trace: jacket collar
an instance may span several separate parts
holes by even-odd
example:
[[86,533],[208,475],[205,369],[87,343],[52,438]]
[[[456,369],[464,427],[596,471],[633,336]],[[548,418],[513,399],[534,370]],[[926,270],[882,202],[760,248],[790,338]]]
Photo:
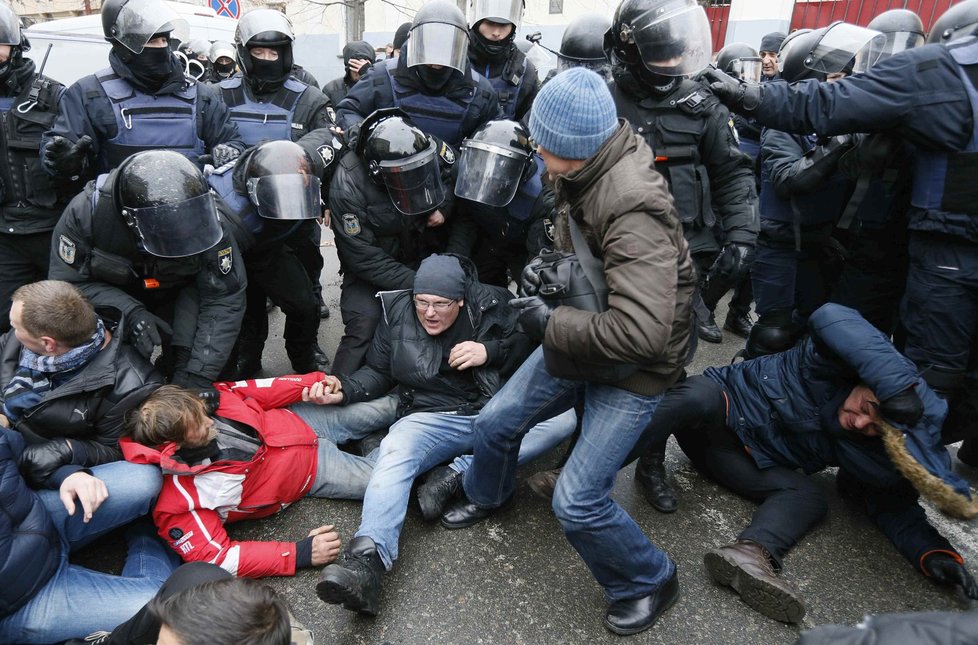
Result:
[[555,181],[555,190],[558,196],[563,197],[565,201],[573,201],[585,193],[605,174],[624,157],[632,153],[637,147],[630,125],[623,119],[619,118],[617,131],[604,143],[595,155],[586,161],[583,167],[566,175],[559,175]]

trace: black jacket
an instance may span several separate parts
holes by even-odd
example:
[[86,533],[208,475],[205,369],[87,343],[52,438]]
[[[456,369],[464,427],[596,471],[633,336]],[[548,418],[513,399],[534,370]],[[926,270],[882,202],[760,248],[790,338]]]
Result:
[[[124,417],[129,410],[143,402],[148,395],[162,384],[162,377],[146,359],[123,341],[124,324],[118,311],[110,308],[102,308],[98,313],[112,335],[110,342],[72,379],[47,393],[37,405],[27,411],[13,426],[31,445],[70,438],[73,459],[62,461],[62,465],[44,484],[50,488],[58,488],[65,478],[81,469],[123,459],[117,442],[124,433]],[[3,392],[16,373],[22,347],[12,330],[0,338],[0,402],[3,398]]]
[[381,294],[384,315],[366,357],[366,364],[351,375],[341,379],[345,404],[375,399],[397,386],[399,395],[398,417],[421,411],[450,411],[473,416],[499,390],[505,377],[512,373],[530,353],[533,344],[526,335],[516,329],[518,314],[507,302],[513,297],[509,290],[479,283],[472,261],[459,258],[468,278],[463,307],[458,316],[467,315],[475,332],[472,340],[485,344],[488,356],[487,364],[472,369],[481,397],[475,401],[464,399],[454,392],[455,388],[438,372],[442,362],[442,347],[437,338],[428,334],[420,323],[413,301],[413,291],[409,289]]

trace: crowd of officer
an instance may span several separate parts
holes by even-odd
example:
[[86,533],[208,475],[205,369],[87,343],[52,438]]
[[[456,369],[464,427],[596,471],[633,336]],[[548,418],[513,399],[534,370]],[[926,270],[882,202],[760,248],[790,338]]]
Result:
[[[483,285],[523,287],[540,254],[553,248],[560,222],[583,216],[554,196],[557,174],[530,135],[534,99],[545,85],[574,67],[594,71],[606,86],[618,118],[653,154],[648,172],[662,174],[695,271],[688,364],[699,340],[719,344],[725,331],[747,340],[740,356],[748,361],[802,347],[815,354],[836,340],[811,333],[811,318],[829,301],[855,310],[913,363],[931,416],[947,413],[938,438],[945,444],[963,441],[956,458],[978,468],[978,230],[972,172],[978,167],[978,0],[966,0],[949,9],[926,36],[919,17],[906,9],[884,12],[865,28],[845,23],[764,36],[757,49],[740,42],[721,49],[711,67],[712,39],[705,13],[694,0],[623,0],[613,15],[585,14],[566,27],[554,69],[544,80],[517,36],[524,11],[523,0],[471,0],[468,17],[450,0],[428,0],[399,31],[385,59],[366,41],[349,42],[343,49],[344,74],[323,87],[293,59],[294,29],[285,14],[268,8],[249,11],[238,22],[233,43],[188,39],[184,23],[160,0],[105,0],[100,14],[110,47],[107,67],[67,87],[36,72],[17,14],[0,3],[0,148],[7,156],[0,170],[0,332],[10,331],[12,295],[21,287],[48,278],[73,284],[95,307],[116,311],[115,333],[174,385],[206,389],[218,380],[245,380],[261,374],[270,305],[285,314],[284,343],[293,371],[349,377],[363,367],[379,326],[389,324],[382,293],[413,289],[421,262],[433,254],[453,254]],[[664,466],[666,432],[650,428],[628,459],[638,458],[636,481],[651,505],[662,513],[679,508]],[[331,362],[319,341],[319,324],[330,313],[322,297],[322,225],[331,227],[342,274],[340,309],[344,331]],[[764,593],[778,595],[780,552],[759,550],[746,565]],[[645,630],[667,608],[651,592],[628,618]],[[950,544],[960,569],[944,577],[920,563],[925,574],[978,593]],[[877,393],[876,406],[898,411],[886,419],[914,426],[922,419]],[[441,506],[463,493],[457,472],[442,485]],[[731,302],[721,330],[713,311],[727,293]],[[542,493],[553,494],[561,469],[544,474]],[[800,610],[760,609],[765,614],[795,622]],[[0,613],[0,623],[31,597],[27,592]],[[10,420],[8,383],[3,383],[4,421]]]

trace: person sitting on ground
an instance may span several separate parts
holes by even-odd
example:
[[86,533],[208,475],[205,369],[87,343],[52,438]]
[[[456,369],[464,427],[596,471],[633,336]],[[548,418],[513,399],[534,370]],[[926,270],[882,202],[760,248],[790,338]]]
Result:
[[334,560],[340,548],[340,538],[332,526],[319,526],[298,542],[232,540],[225,530],[224,523],[265,517],[306,496],[357,499],[363,496],[375,459],[342,452],[336,446],[386,428],[395,420],[396,400],[389,396],[359,405],[340,408],[318,406],[314,401],[339,386],[335,377],[320,373],[214,384],[215,391],[201,395],[170,384],[159,389],[127,417],[127,428],[133,437],[122,441],[123,454],[135,464],[158,464],[164,472],[163,488],[152,514],[159,533],[185,561],[206,561],[218,564],[236,576],[255,578],[274,575],[294,575],[299,568],[324,565]]
[[786,622],[799,622],[805,614],[805,603],[796,587],[779,576],[785,555],[828,511],[823,488],[809,475],[836,465],[838,492],[862,509],[904,556],[926,576],[940,584],[961,588],[968,597],[978,600],[978,585],[965,567],[961,555],[930,523],[918,500],[921,493],[947,514],[962,518],[978,517],[978,504],[967,483],[952,471],[949,454],[941,443],[941,429],[948,407],[927,385],[911,361],[899,354],[888,339],[854,310],[832,303],[821,306],[808,320],[808,337],[790,350],[723,367],[711,367],[668,391],[646,433],[657,440],[674,433],[681,447],[697,469],[738,494],[761,503],[747,527],[730,543],[705,554],[706,570],[715,581],[736,591],[744,602],[766,616]]

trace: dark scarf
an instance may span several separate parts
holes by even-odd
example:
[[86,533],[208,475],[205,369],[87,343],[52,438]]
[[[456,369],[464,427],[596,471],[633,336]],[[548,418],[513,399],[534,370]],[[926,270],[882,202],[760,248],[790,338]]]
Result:
[[150,69],[152,65],[146,68],[132,55],[127,63],[113,48],[109,55],[109,62],[111,67],[116,74],[127,81],[141,92],[152,95],[163,94],[171,94],[180,91],[187,83],[183,67],[178,59],[170,52],[169,57],[164,60],[160,69]]

